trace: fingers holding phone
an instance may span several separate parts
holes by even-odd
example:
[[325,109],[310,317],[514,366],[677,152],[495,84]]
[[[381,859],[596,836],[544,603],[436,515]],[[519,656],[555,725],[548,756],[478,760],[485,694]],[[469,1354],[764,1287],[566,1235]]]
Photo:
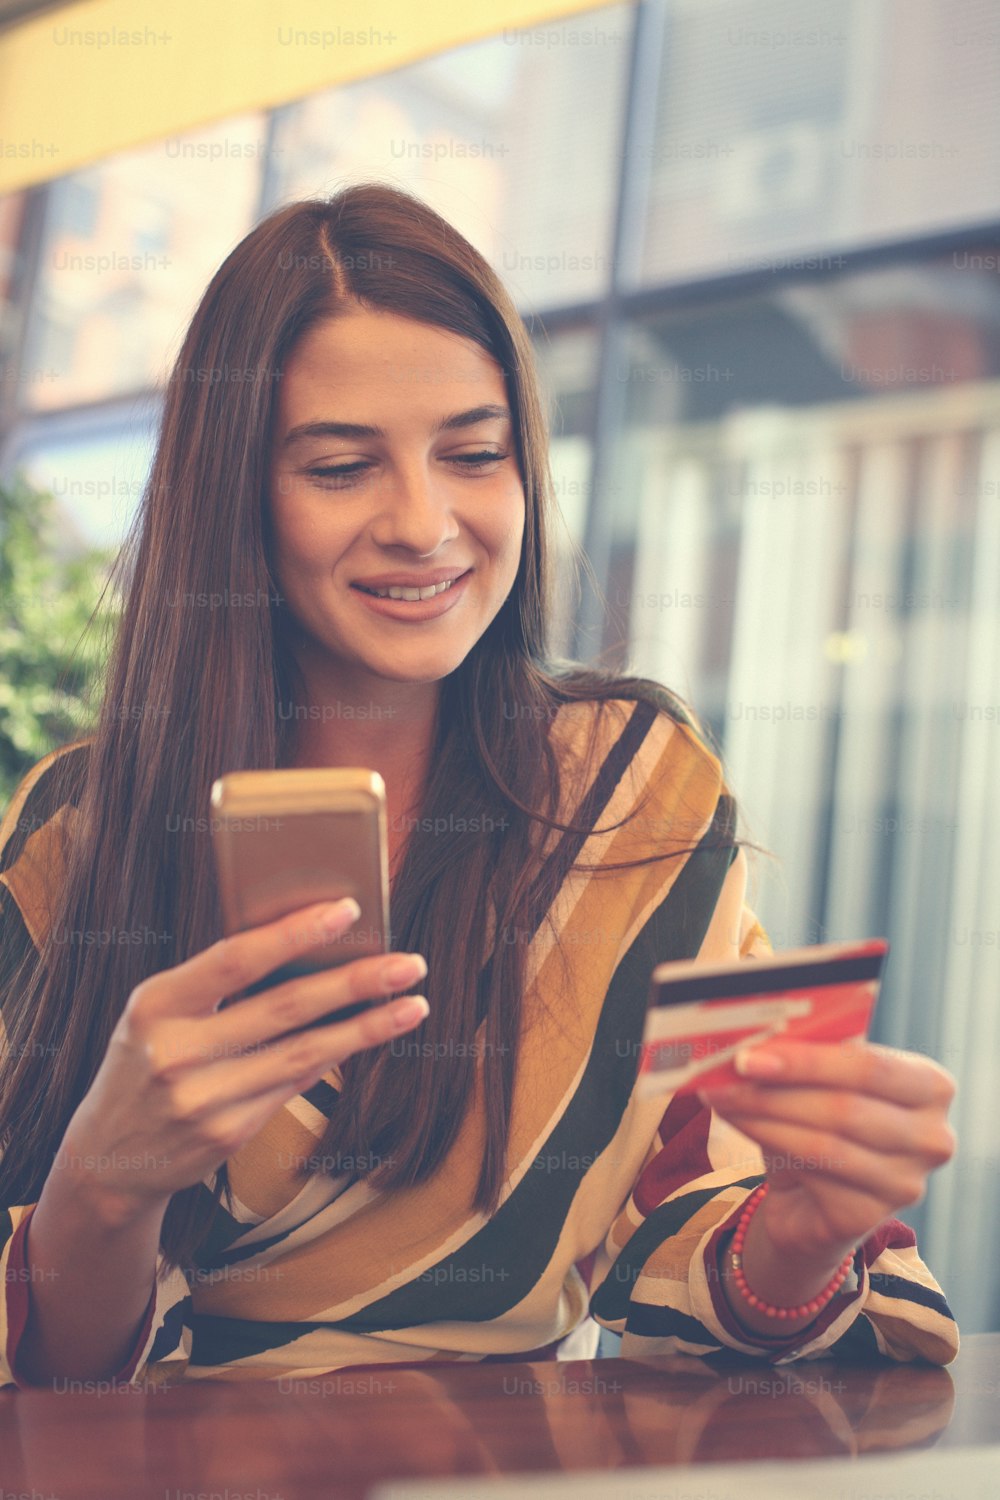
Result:
[[[217,1058],[223,1059],[265,1049],[258,1081],[262,1090],[275,1085],[268,1058],[275,1055],[291,1058],[295,1078],[301,1086],[318,1069],[317,1077],[354,1052],[381,1043],[420,1022],[429,1011],[425,997],[411,994],[388,1004],[383,1003],[427,974],[426,962],[421,954],[397,953],[360,958],[337,967],[310,973],[267,989],[256,989],[251,998],[220,1008],[202,1029]],[[255,979],[260,957],[274,969],[275,949],[268,944],[272,928],[287,952],[300,945],[314,946],[318,935],[339,936],[356,919],[357,905],[349,899],[333,906],[299,914],[254,931],[269,937],[251,960],[237,959],[237,980],[243,977],[242,963],[252,961]],[[239,1086],[245,1097],[250,1091],[251,1074],[243,1069]],[[229,1082],[221,1072],[212,1084],[223,1091]],[[231,945],[252,934],[243,933],[222,942]],[[322,916],[324,909],[329,917],[324,930]],[[230,971],[234,960],[223,960]]]
[[224,1002],[289,964],[327,938],[341,935],[356,919],[356,904],[349,899],[292,913],[273,922],[226,937],[186,962],[145,982],[149,992],[145,999],[136,991],[129,1004],[147,1026],[158,1024],[155,1038],[145,1041],[154,1074],[192,1067],[198,1071],[188,1081],[194,1110],[269,1098],[274,1093],[291,1096],[357,1051],[383,1043],[421,1023],[430,1008],[421,994],[389,999],[428,972],[422,955],[397,953],[360,958],[334,968],[306,973],[230,1005]]
[[[379,774],[362,768],[318,768],[233,772],[217,780],[211,789],[211,829],[226,937],[185,961],[146,979],[131,993],[97,1076],[66,1130],[64,1161],[87,1162],[87,1186],[126,1214],[153,1201],[165,1206],[173,1192],[201,1180],[256,1133],[280,1106],[359,1050],[379,1045],[420,1024],[429,1008],[421,995],[383,1003],[424,976],[427,967],[420,955],[389,954],[388,873],[385,786]],[[410,957],[410,971],[387,971]]]
[[[381,1044],[420,1024],[429,1010],[424,997],[412,995],[380,1004],[404,985],[380,977],[385,958],[366,957],[323,972],[302,976],[232,1007],[219,1002],[316,946],[321,937],[320,917],[327,903],[224,938],[182,963],[149,977],[132,991],[93,1084],[69,1123],[61,1149],[67,1162],[85,1163],[88,1188],[127,1213],[155,1201],[165,1206],[173,1193],[206,1177],[256,1133],[280,1105],[354,1053]],[[363,996],[367,1008],[348,1019],[313,1028],[309,1018],[356,1003]],[[345,931],[355,917],[345,901],[326,932]],[[426,966],[418,955],[411,983]],[[289,1035],[289,1022],[306,1026]]]

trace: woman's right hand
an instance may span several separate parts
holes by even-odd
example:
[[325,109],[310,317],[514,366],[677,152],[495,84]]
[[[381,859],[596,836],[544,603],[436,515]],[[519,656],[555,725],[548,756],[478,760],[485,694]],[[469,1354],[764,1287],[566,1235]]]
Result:
[[[422,956],[397,954],[367,957],[286,982],[219,1010],[220,1000],[239,992],[323,939],[343,933],[356,918],[349,902],[300,909],[276,921],[224,938],[184,962],[148,977],[132,991],[92,1085],[71,1119],[54,1162],[98,1198],[109,1221],[123,1221],[166,1206],[172,1194],[203,1179],[251,1138],[283,1103],[314,1084],[327,1070],[364,1048],[380,1045],[420,1024],[429,1010],[425,998],[413,995],[373,1007],[348,1020],[281,1036],[338,1007],[399,992],[427,973]],[[413,957],[410,976],[383,977],[387,962]],[[317,923],[325,911],[339,914],[325,931]]]

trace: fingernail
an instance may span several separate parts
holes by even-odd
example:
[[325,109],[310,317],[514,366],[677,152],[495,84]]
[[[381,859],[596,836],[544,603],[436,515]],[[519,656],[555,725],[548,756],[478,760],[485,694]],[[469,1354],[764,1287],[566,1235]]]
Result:
[[736,1053],[734,1060],[735,1071],[744,1076],[757,1077],[775,1076],[784,1071],[785,1065],[784,1060],[775,1054],[753,1049],[746,1049]]
[[395,955],[385,963],[380,972],[380,980],[387,985],[401,985],[413,982],[427,973],[427,964],[421,954]]
[[394,1027],[398,1030],[403,1030],[424,1018],[429,1012],[429,1005],[425,997],[418,995],[406,997],[392,1006],[391,1017]]
[[360,905],[353,897],[349,897],[323,909],[319,916],[320,925],[325,932],[332,933],[342,929],[351,922],[356,921],[361,913]]

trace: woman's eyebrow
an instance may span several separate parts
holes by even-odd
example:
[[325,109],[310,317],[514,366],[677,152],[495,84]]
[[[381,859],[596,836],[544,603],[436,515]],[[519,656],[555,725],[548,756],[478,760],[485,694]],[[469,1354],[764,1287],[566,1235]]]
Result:
[[[286,448],[306,438],[338,437],[343,438],[386,438],[385,429],[373,425],[328,421],[317,421],[298,425],[289,431],[282,444]],[[446,417],[434,427],[434,432],[464,428],[491,419],[511,420],[511,413],[505,405],[485,404]]]

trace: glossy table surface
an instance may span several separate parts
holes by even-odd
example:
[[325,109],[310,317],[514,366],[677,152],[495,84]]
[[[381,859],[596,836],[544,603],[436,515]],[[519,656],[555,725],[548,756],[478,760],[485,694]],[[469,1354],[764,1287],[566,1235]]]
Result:
[[776,1367],[726,1354],[713,1367],[694,1357],[363,1368],[307,1379],[270,1382],[190,1381],[159,1389],[108,1392],[0,1391],[0,1495],[29,1495],[34,1500],[190,1500],[330,1500],[364,1496],[382,1480],[453,1475],[514,1475],[527,1472],[609,1470],[643,1466],[862,1455],[995,1444],[1000,1465],[1000,1333],[966,1337],[951,1367],[815,1361]]

